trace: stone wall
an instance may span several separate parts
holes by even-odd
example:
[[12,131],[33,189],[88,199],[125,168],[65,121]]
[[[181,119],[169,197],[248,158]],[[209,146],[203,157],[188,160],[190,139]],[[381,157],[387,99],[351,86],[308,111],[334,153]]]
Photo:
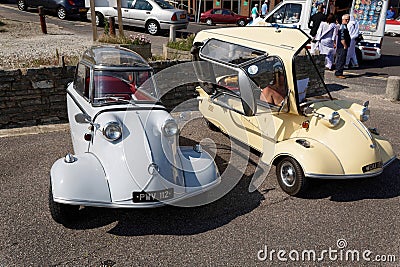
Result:
[[[64,123],[68,121],[66,106],[66,90],[67,84],[73,80],[75,69],[74,65],[66,67],[55,67],[35,68],[24,70],[0,70],[0,129],[48,124],[59,123]],[[157,61],[149,63],[157,74],[157,80],[162,81],[156,84],[161,89],[163,97],[161,99],[166,108],[171,110],[177,105],[187,100],[194,98],[195,96],[196,78],[193,70],[189,69],[191,64],[181,67],[169,68],[175,65],[189,61],[179,61]],[[323,60],[317,58],[318,65],[322,74],[324,73],[324,67]],[[313,72],[308,74],[313,77],[318,74]],[[314,87],[314,92],[307,91],[313,94],[318,93]],[[162,71],[168,68],[168,71]]]
[[[75,71],[75,66],[70,66],[66,67],[56,67],[34,68],[23,70],[0,70],[0,129],[11,128],[68,122],[66,106],[66,88],[68,83],[72,81]],[[173,89],[163,96],[162,100],[165,106],[170,110],[175,106],[181,102],[194,97],[196,84],[192,83],[187,85],[183,85]],[[189,61],[156,61],[149,64],[158,72],[177,64]],[[178,84],[179,79],[186,76],[184,68],[182,71],[175,71],[171,76],[167,78],[173,84]]]

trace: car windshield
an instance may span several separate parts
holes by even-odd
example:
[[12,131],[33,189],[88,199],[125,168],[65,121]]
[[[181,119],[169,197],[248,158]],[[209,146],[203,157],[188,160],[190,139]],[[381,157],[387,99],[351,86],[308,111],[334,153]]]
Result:
[[159,8],[166,9],[174,9],[174,7],[169,3],[163,0],[153,0],[161,7]]
[[322,78],[322,75],[320,74],[316,64],[322,64],[321,69],[324,69],[324,55],[314,56],[312,57],[307,49],[303,47],[295,57],[294,63],[295,65],[295,76],[294,78],[296,82],[295,85],[297,89],[297,93],[298,103],[310,102],[327,98],[332,99],[329,91]]
[[95,70],[93,78],[94,93],[93,102],[95,104],[108,104],[146,102],[157,102],[160,100],[152,78],[152,72],[149,70],[140,70],[136,69],[128,70],[123,70]]

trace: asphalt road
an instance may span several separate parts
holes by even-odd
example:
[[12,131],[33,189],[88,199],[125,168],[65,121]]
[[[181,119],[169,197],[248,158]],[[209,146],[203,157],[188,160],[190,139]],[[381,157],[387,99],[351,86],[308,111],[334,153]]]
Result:
[[[38,134],[6,137],[0,138],[0,226],[0,266],[223,266],[276,266],[285,263],[278,260],[276,252],[271,259],[260,261],[257,255],[264,257],[262,249],[291,251],[315,250],[320,257],[323,250],[336,250],[344,253],[348,250],[371,251],[371,260],[377,256],[396,257],[396,261],[388,263],[368,262],[362,259],[357,263],[336,259],[332,253],[331,260],[325,254],[323,262],[306,261],[302,262],[288,260],[289,266],[400,266],[400,212],[400,160],[398,159],[379,177],[368,179],[340,181],[314,181],[308,195],[302,198],[291,197],[282,192],[277,183],[273,168],[259,189],[250,194],[247,189],[259,158],[252,153],[249,161],[243,161],[240,157],[243,148],[236,146],[232,151],[230,141],[226,136],[208,130],[202,119],[194,121],[183,129],[181,140],[182,144],[191,144],[206,137],[213,139],[218,148],[216,160],[221,171],[230,163],[236,167],[231,175],[243,175],[238,184],[224,197],[209,205],[193,208],[166,207],[146,210],[136,210],[89,208],[81,210],[81,220],[67,226],[59,225],[51,219],[47,205],[49,172],[54,161],[72,151],[69,130]],[[390,140],[398,155],[400,151],[399,120],[400,104],[387,101],[380,92],[372,93],[364,92],[364,87],[347,83],[333,93],[335,97],[354,99],[359,102],[369,99],[371,103],[372,116],[368,126],[378,126],[381,134]],[[374,78],[368,78],[381,88],[386,81]],[[340,250],[337,243],[341,238],[347,242],[346,248]],[[330,86],[337,85],[335,80],[327,77],[327,82]],[[244,175],[239,170],[241,165],[245,167]]]
[[[222,134],[209,131],[202,120],[195,120],[182,130],[182,144],[191,144],[206,137],[213,139],[218,148],[216,160],[221,171],[230,163],[238,168],[232,175],[242,175],[240,181],[226,196],[215,202],[205,206],[193,208],[166,207],[146,210],[136,210],[89,208],[81,209],[81,220],[68,226],[59,225],[52,220],[47,205],[50,167],[57,159],[72,151],[69,130],[28,135],[0,137],[0,266],[223,266],[278,266],[400,266],[400,160],[398,159],[379,177],[368,179],[340,181],[314,181],[308,195],[301,198],[291,197],[282,192],[277,183],[273,168],[259,189],[250,194],[247,189],[259,158],[252,153],[249,161],[243,161],[240,157],[243,148],[236,146],[232,152],[230,140]],[[380,67],[367,67],[348,71],[350,78],[343,81],[335,79],[330,72],[326,72],[326,81],[336,97],[354,100],[360,103],[370,99],[372,114],[367,126],[376,126],[384,137],[390,140],[396,153],[400,154],[400,104],[383,99],[388,69],[399,72],[399,66],[391,63]],[[301,253],[305,250],[315,250],[318,256],[324,255],[323,262],[307,261],[279,261],[277,254],[278,250],[292,251]],[[367,262],[361,258],[359,262],[340,260],[340,254],[349,250],[356,250],[362,253],[369,250],[371,259],[396,257],[394,262]],[[273,260],[259,261],[257,256],[264,257],[265,245]],[[331,260],[328,253],[322,254],[323,250],[332,251]],[[398,49],[392,54],[399,59]],[[243,175],[238,169],[246,167]],[[344,243],[343,238],[348,245],[342,249]]]

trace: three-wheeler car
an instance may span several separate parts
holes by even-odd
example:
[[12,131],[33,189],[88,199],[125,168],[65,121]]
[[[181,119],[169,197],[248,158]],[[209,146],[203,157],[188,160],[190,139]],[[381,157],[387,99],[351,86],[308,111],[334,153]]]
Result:
[[381,136],[375,128],[368,128],[363,124],[371,116],[367,101],[362,105],[343,100],[333,99],[313,58],[306,48],[309,38],[301,29],[264,27],[247,27],[206,30],[199,32],[196,36],[192,50],[196,72],[200,85],[197,90],[199,94],[199,110],[213,130],[217,129],[246,144],[262,153],[261,161],[269,166],[275,165],[277,178],[281,188],[290,195],[298,195],[305,192],[310,178],[343,179],[372,177],[381,174],[384,168],[394,161],[395,156],[390,143]]
[[80,206],[89,206],[119,208],[148,208],[176,202],[206,191],[217,185],[220,181],[219,173],[212,157],[198,145],[191,147],[182,147],[178,145],[179,130],[177,123],[160,102],[160,96],[153,78],[153,70],[146,61],[135,52],[116,46],[94,46],[85,51],[77,67],[74,79],[67,89],[67,108],[74,153],[70,153],[55,162],[51,169],[51,177],[49,195],[49,206],[53,219],[61,224],[71,221],[78,215]]

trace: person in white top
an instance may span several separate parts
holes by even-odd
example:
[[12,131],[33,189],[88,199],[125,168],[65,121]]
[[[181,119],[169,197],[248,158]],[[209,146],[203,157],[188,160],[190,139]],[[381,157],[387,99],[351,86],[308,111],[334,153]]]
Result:
[[350,20],[347,27],[349,31],[349,33],[351,40],[350,45],[348,49],[345,66],[345,68],[349,68],[350,61],[352,67],[355,68],[359,67],[355,50],[355,46],[357,42],[356,39],[359,35],[359,25],[358,20],[357,22],[351,14],[350,19]]
[[317,41],[318,49],[320,53],[326,55],[325,60],[325,65],[326,69],[332,70],[333,61],[335,52],[335,40],[337,33],[337,28],[335,22],[335,16],[332,14],[328,14],[326,21],[322,21],[317,31],[315,38]]

